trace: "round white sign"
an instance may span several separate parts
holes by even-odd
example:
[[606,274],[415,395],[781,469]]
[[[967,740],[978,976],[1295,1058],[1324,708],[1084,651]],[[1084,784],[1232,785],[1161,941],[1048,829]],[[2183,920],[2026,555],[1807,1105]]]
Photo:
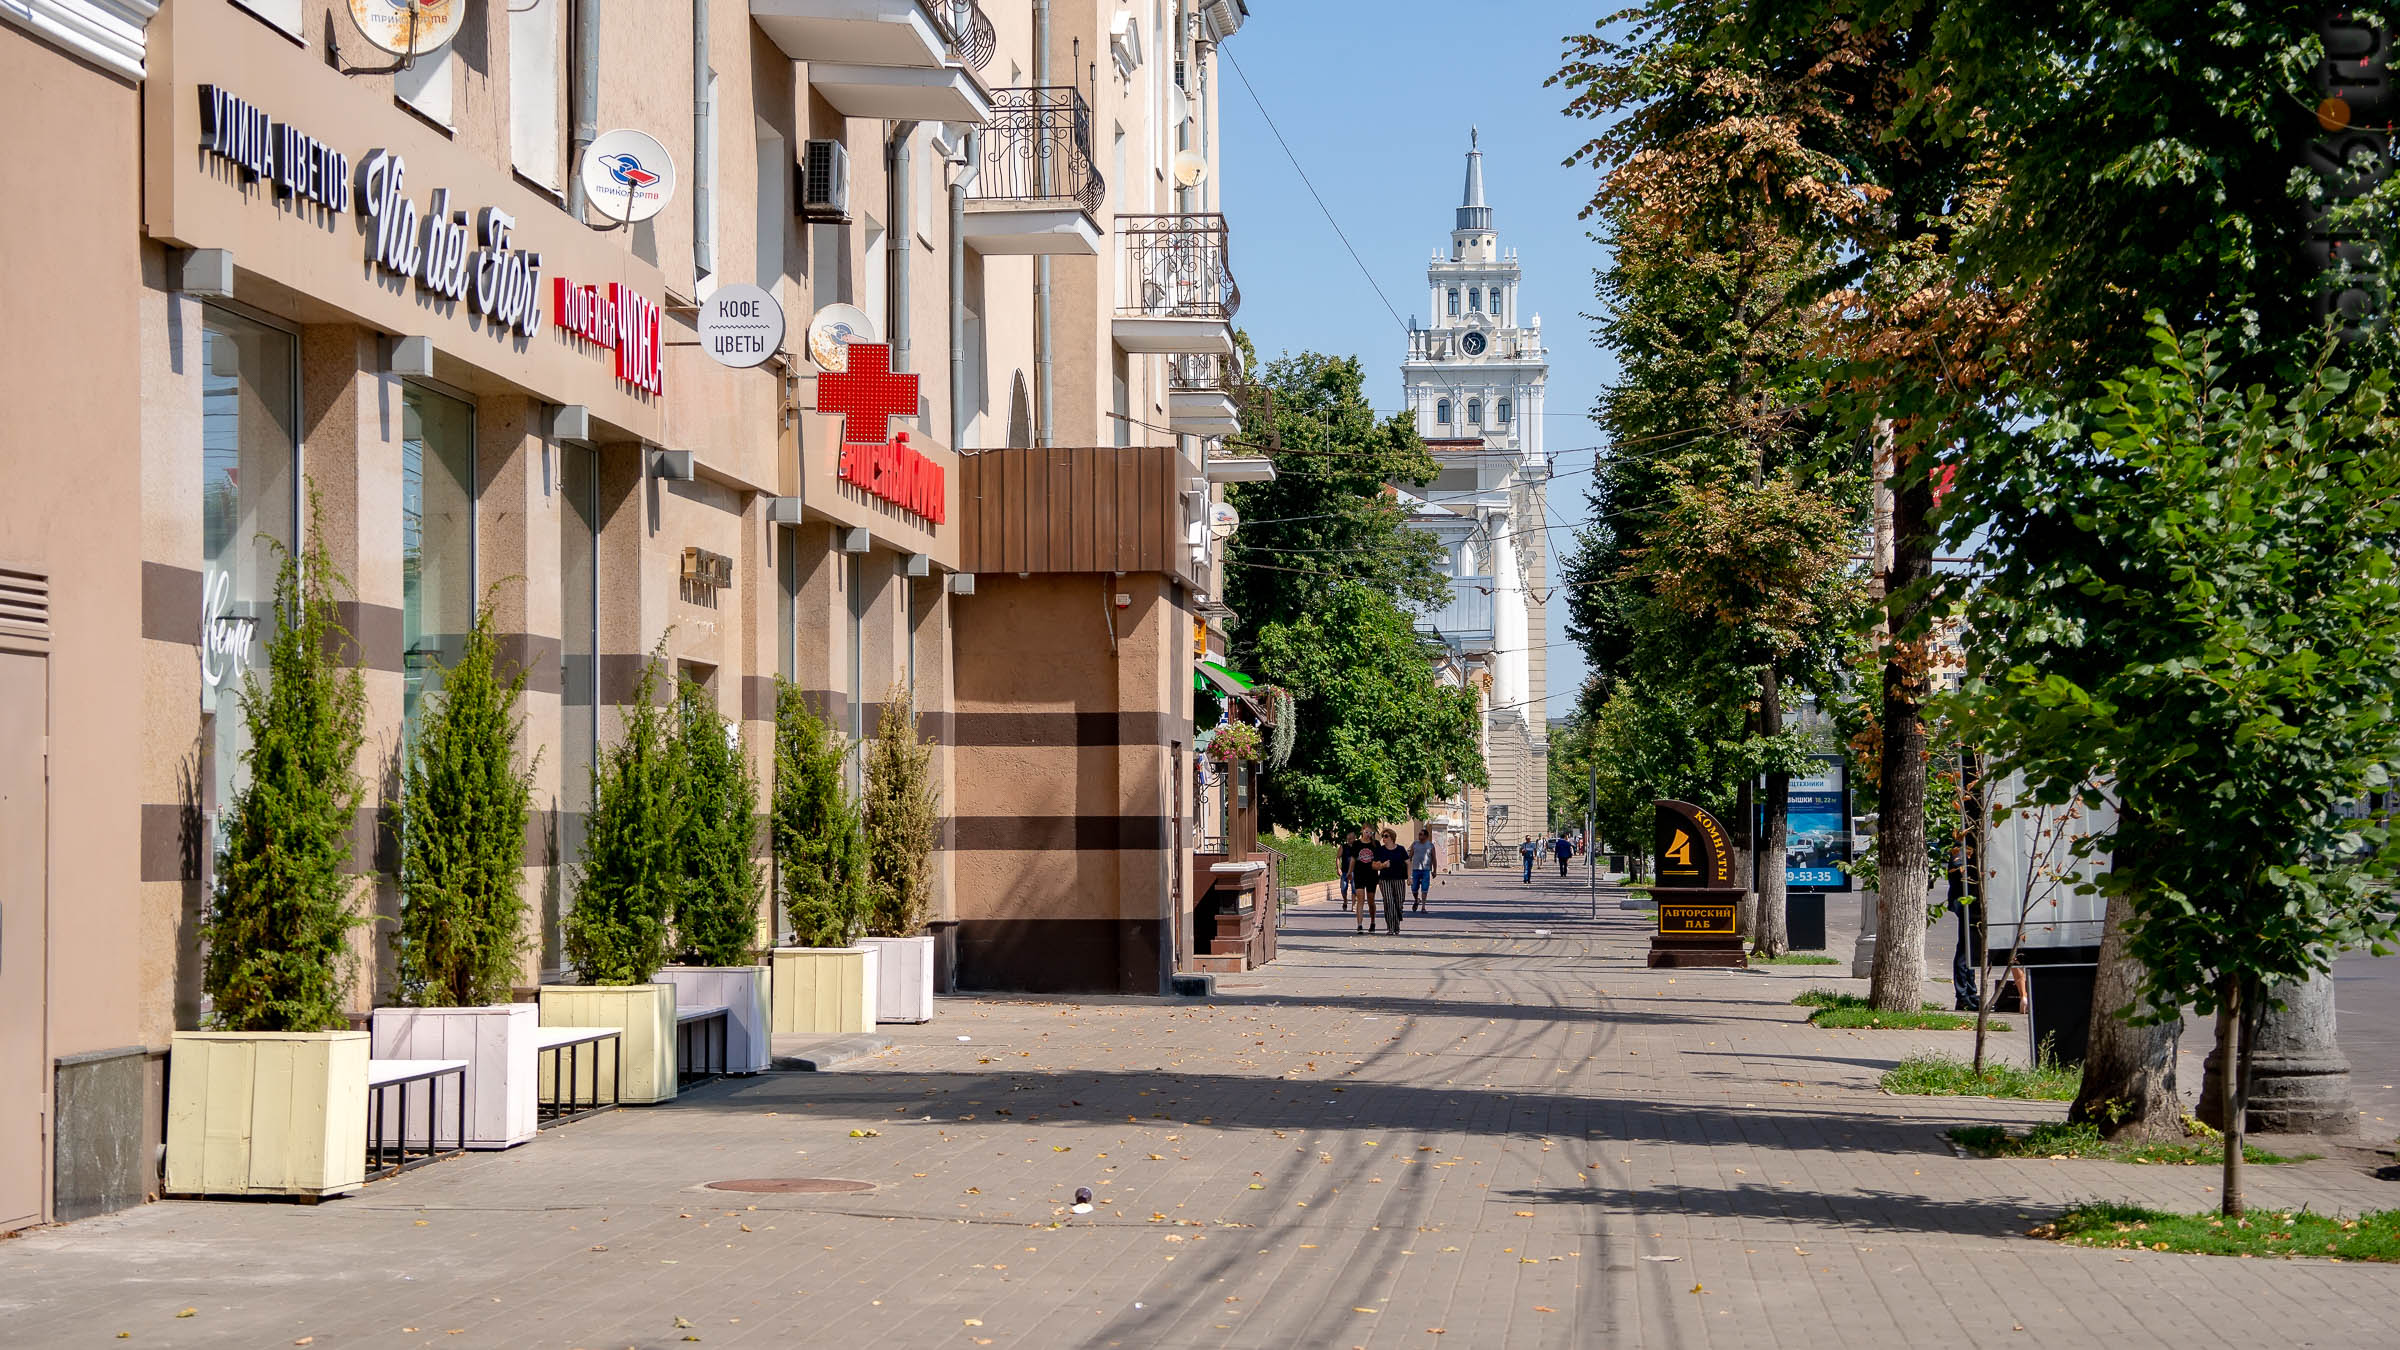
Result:
[[847,346],[853,342],[874,343],[877,339],[873,321],[864,311],[852,305],[837,303],[822,307],[812,319],[807,335],[809,354],[820,369],[831,372],[847,371]]
[[619,129],[601,134],[586,150],[579,169],[585,192],[597,211],[613,221],[640,222],[656,216],[672,198],[676,182],[675,166],[663,145],[653,137],[639,130]]
[[755,285],[721,285],[700,303],[698,325],[701,342],[708,354],[722,366],[746,368],[758,366],[777,353],[785,335],[785,319],[779,304],[769,292]]
[[348,0],[348,8],[354,23],[371,44],[391,54],[402,56],[431,52],[452,40],[464,18],[465,0]]

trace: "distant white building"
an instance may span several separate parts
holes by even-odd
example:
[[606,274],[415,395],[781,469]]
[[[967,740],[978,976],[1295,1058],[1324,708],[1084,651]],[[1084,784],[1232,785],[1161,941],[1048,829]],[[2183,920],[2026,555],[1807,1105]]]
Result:
[[1538,312],[1521,321],[1519,265],[1514,250],[1501,250],[1485,198],[1479,141],[1471,132],[1464,191],[1447,252],[1436,252],[1428,268],[1431,326],[1411,329],[1402,382],[1408,407],[1442,470],[1421,496],[1409,496],[1411,525],[1441,539],[1454,596],[1449,607],[1422,616],[1417,627],[1442,645],[1436,662],[1449,683],[1474,683],[1485,708],[1484,751],[1491,787],[1447,804],[1433,813],[1451,837],[1452,855],[1512,854],[1522,836],[1542,833],[1547,823],[1545,606],[1548,585],[1544,503],[1548,471],[1541,439],[1547,368]]

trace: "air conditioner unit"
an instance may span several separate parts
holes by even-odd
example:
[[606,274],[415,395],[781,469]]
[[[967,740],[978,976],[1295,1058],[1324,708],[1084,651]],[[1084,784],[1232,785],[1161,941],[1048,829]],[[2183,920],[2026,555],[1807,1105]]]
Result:
[[799,182],[800,212],[805,220],[844,223],[850,220],[848,204],[851,177],[847,150],[838,140],[807,140]]

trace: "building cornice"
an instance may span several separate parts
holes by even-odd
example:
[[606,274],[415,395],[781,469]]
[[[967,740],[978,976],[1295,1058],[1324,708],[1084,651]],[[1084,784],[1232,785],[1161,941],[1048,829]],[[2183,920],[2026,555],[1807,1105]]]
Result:
[[159,0],[0,0],[0,17],[88,61],[136,82],[146,77],[147,28],[160,7]]

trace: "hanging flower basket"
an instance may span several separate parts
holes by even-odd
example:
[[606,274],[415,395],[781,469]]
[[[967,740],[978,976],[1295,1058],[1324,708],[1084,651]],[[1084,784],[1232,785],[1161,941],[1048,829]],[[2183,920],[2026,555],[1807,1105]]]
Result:
[[1207,753],[1213,759],[1228,763],[1256,760],[1259,755],[1261,741],[1257,727],[1250,724],[1234,722],[1221,726],[1210,742]]

